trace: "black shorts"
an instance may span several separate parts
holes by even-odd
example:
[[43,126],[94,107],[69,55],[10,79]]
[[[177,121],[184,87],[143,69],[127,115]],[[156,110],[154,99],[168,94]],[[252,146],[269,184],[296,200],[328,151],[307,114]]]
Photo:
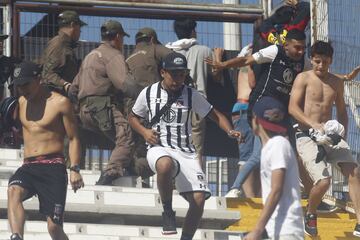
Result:
[[[54,157],[49,155],[46,156],[41,156],[41,163],[37,162],[24,161],[25,163],[14,174],[9,180],[8,186],[16,185],[20,186],[28,191],[28,193],[23,200],[24,201],[35,195],[38,196],[40,205],[39,212],[50,217],[54,223],[62,225],[64,213],[67,189],[68,178],[65,164],[54,163]],[[58,155],[55,159],[59,159]]]

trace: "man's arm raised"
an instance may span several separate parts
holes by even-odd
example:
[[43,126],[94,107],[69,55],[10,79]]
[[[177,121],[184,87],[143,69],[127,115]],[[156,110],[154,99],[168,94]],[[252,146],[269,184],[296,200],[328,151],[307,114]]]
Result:
[[[61,96],[61,99],[59,103],[61,107],[62,118],[66,134],[69,140],[69,154],[71,165],[72,166],[80,165],[81,147],[77,126],[75,115],[70,100],[66,98]],[[84,186],[84,184],[80,173],[74,171],[70,171],[70,181],[72,188],[75,192],[80,188]]]
[[351,81],[357,76],[360,71],[360,65],[356,67],[348,74],[343,75],[341,74],[335,74],[336,76],[340,78],[344,81]]
[[223,69],[228,68],[241,67],[249,65],[256,63],[256,62],[253,56],[246,56],[244,57],[239,57],[233,58],[223,62],[216,61],[210,58],[206,58],[205,61],[207,63],[213,67],[214,71],[219,71]]

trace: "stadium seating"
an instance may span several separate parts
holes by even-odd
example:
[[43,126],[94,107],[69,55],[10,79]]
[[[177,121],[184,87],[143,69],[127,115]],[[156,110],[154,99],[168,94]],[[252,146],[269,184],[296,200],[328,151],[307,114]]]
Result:
[[[75,193],[68,187],[64,229],[69,235],[70,239],[85,239],[90,240],[95,239],[138,240],[157,239],[179,239],[181,228],[188,206],[187,202],[175,191],[173,199],[173,206],[177,214],[178,234],[173,236],[165,237],[161,235],[161,218],[162,206],[157,189],[145,188],[110,186],[98,186],[94,185],[100,174],[100,171],[81,170],[85,183],[85,187]],[[231,240],[239,239],[240,232],[231,232],[222,230],[240,219],[240,212],[227,209],[225,198],[212,197],[206,201],[202,222],[201,220],[200,229],[196,232],[194,239],[218,239]],[[10,176],[21,164],[21,150],[0,149],[0,239],[8,239],[10,231],[6,220],[7,202],[7,181]],[[49,239],[44,218],[38,212],[38,200],[36,196],[24,202],[27,218],[25,233],[26,239]]]

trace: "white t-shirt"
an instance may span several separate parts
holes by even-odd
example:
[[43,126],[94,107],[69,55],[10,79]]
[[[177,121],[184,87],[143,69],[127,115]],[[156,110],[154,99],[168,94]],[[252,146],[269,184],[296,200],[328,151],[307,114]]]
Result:
[[[160,146],[168,147],[186,152],[195,152],[194,148],[192,144],[191,131],[192,133],[190,111],[194,111],[203,118],[212,110],[212,105],[196,90],[187,86],[184,86],[180,97],[174,102],[169,110],[161,117],[159,122],[153,126],[153,129],[160,132]],[[132,110],[135,115],[150,121],[161,109],[167,102],[168,98],[168,94],[166,90],[162,88],[160,82],[158,82],[143,89],[136,100]]]
[[276,136],[272,138],[263,146],[261,154],[261,174],[262,196],[264,205],[271,190],[271,181],[272,171],[278,169],[286,169],[283,190],[280,200],[266,226],[267,233],[271,239],[283,235],[294,234],[302,237],[304,231],[303,224],[303,214],[300,199],[301,200],[299,178],[299,172],[296,157],[288,140],[281,136]]

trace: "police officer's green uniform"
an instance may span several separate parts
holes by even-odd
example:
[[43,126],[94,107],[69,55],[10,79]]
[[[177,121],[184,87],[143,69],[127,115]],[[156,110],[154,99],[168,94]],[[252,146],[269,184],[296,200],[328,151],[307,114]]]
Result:
[[77,46],[77,40],[74,40],[68,35],[62,31],[61,32],[62,27],[69,26],[72,22],[81,26],[87,25],[81,21],[77,13],[73,11],[65,11],[58,15],[58,22],[60,29],[58,35],[51,39],[48,44],[42,56],[41,62],[43,67],[42,76],[42,83],[48,85],[51,89],[61,93],[61,94],[66,95],[64,88],[67,84],[72,83],[74,78],[78,72],[79,66],[79,61],[76,56],[74,50]]
[[123,107],[122,96],[126,94],[135,98],[142,88],[140,88],[132,92],[131,87],[127,88],[131,81],[129,77],[129,72],[123,55],[116,47],[112,41],[114,35],[118,34],[127,35],[119,22],[110,20],[106,22],[102,25],[102,36],[112,36],[111,39],[106,39],[100,46],[89,53],[85,58],[80,68],[79,73],[75,79],[70,89],[70,95],[76,95],[80,105],[80,117],[82,126],[94,132],[104,135],[113,142],[115,143],[115,147],[112,151],[108,164],[97,184],[104,185],[110,185],[112,181],[116,178],[124,175],[124,170],[129,168],[132,165],[134,144],[132,136],[132,132],[127,120],[122,113]]

